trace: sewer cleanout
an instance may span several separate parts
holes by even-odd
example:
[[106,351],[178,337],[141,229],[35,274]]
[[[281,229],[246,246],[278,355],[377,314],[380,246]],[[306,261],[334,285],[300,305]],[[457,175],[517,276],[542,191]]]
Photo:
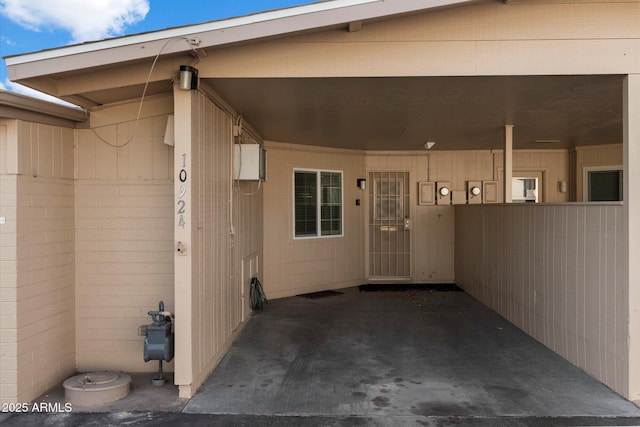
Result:
[[113,372],[92,372],[77,375],[69,378],[64,381],[65,396],[67,401],[73,404],[84,405],[94,405],[107,403],[115,401],[127,396],[130,390],[131,378],[128,374]]

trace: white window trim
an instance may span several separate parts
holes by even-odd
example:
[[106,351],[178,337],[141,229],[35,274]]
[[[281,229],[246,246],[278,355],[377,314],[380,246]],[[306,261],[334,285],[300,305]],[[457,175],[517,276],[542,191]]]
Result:
[[[342,170],[320,169],[298,168],[294,168],[292,174],[292,234],[294,240],[323,239],[344,237],[344,174]],[[295,223],[295,176],[296,172],[312,172],[316,173],[317,181],[317,192],[316,196],[318,213],[317,211],[316,227],[317,234],[312,236],[296,236]],[[320,176],[321,172],[339,173],[341,180],[341,230],[340,234],[328,235],[321,235],[321,193]]]
[[[531,179],[535,180],[535,198],[534,203],[540,203],[541,198],[540,195],[540,191],[541,183],[539,177],[534,175],[528,176],[523,176],[523,174],[519,174],[518,176],[513,176],[511,181],[520,180],[527,180]],[[512,201],[525,202],[530,199],[528,199],[524,196],[518,196],[512,195]],[[512,194],[513,192],[513,183],[512,185]]]
[[[618,171],[622,171],[624,177],[624,169],[623,165],[607,165],[603,166],[583,166],[583,179],[582,183],[583,191],[583,202],[592,202],[589,199],[589,172],[600,171],[612,171],[616,170]],[[624,187],[624,180],[622,183]]]

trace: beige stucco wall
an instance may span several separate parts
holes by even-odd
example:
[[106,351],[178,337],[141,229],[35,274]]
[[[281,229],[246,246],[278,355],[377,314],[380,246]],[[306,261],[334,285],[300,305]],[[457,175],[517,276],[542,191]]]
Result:
[[75,134],[72,129],[17,120],[0,120],[0,216],[5,217],[6,223],[0,225],[0,402],[28,402],[55,385],[75,370],[75,352],[74,225],[73,147]]
[[[366,193],[356,187],[356,179],[365,177],[365,153],[347,150],[334,150],[268,142],[268,180],[264,184],[264,241],[265,251],[264,274],[264,288],[268,298],[276,298],[328,289],[334,289],[361,284],[364,279],[364,226]],[[302,168],[343,171],[343,236],[305,239],[293,239],[293,172],[294,168]],[[356,199],[361,199],[361,205],[356,207]]]
[[[76,224],[75,228],[76,248],[76,335],[77,369],[81,371],[96,370],[110,370],[136,372],[157,370],[157,363],[143,361],[143,337],[138,335],[138,326],[151,323],[148,310],[157,310],[159,300],[164,300],[166,310],[174,311],[173,275],[173,185],[172,176],[173,148],[163,144],[168,113],[173,112],[171,97],[145,103],[145,113],[137,124],[135,114],[138,102],[104,109],[92,115],[92,129],[77,129],[76,160]],[[172,362],[165,365],[167,370],[173,370]]]
[[629,363],[628,342],[629,326],[625,271],[624,207],[620,205],[525,205],[461,206],[456,208],[456,283],[477,299],[553,350],[624,396],[629,397]]
[[257,183],[236,182],[232,179],[233,143],[232,125],[235,120],[234,113],[216,105],[212,97],[199,92],[175,89],[175,155],[173,164],[174,184],[174,207],[175,217],[172,225],[176,242],[181,242],[185,250],[182,254],[174,250],[176,318],[176,359],[175,382],[179,387],[181,397],[192,397],[222,357],[248,317],[249,284],[252,276],[262,277],[262,189],[257,188]]
[[383,153],[369,152],[366,157],[366,167],[369,172],[386,171],[394,171],[409,172],[410,180],[410,196],[412,224],[411,231],[411,250],[412,280],[421,283],[435,282],[440,283],[454,283],[453,249],[453,237],[454,211],[452,206],[432,205],[419,205],[417,198],[418,182],[430,182],[445,181],[450,183],[450,189],[454,191],[466,191],[466,180],[492,180],[491,153],[486,151],[453,152],[449,151],[387,152]]
[[[532,176],[536,173],[541,173],[543,181],[541,185],[541,202],[550,203],[557,203],[573,201],[570,197],[572,192],[561,193],[558,188],[558,182],[562,181],[567,182],[568,186],[571,186],[573,182],[570,172],[572,170],[572,160],[568,150],[540,149],[542,150],[513,150],[513,176]],[[502,150],[494,150],[495,179],[499,182],[500,189],[502,188],[504,179],[503,170],[503,154]],[[503,203],[503,194],[499,194],[499,201]]]
[[[367,152],[331,149],[269,142],[268,180],[265,184],[264,226],[265,230],[265,289],[270,299],[327,289],[333,289],[361,284],[368,278],[366,217],[368,208],[367,193],[354,187],[356,178],[367,178],[368,172],[379,171],[409,172],[412,226],[411,233],[411,280],[420,283],[451,283],[455,282],[454,259],[454,206],[430,205],[418,205],[417,196],[418,182],[449,182],[451,190],[466,193],[467,181],[501,181],[502,153],[489,150],[467,151]],[[344,174],[344,192],[345,238],[293,239],[292,181],[294,168],[342,170]],[[514,168],[525,171],[541,170],[544,174],[545,201],[567,201],[567,193],[558,193],[556,181],[569,180],[569,156],[566,150],[523,151],[514,152]],[[355,206],[355,199],[361,199],[361,206]]]

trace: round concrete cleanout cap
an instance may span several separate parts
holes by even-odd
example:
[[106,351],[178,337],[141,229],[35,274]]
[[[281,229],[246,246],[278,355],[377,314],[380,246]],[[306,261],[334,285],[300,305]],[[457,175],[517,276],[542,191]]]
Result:
[[65,389],[65,397],[70,403],[80,405],[97,405],[112,402],[120,399],[124,397],[129,393],[130,389],[131,378],[128,374],[112,372],[93,372],[78,375],[71,377],[64,381],[63,385]]

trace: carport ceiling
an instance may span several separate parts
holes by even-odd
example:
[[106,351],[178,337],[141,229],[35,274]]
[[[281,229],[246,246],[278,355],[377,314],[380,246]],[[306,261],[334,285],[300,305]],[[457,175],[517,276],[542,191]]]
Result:
[[503,148],[505,124],[514,124],[514,148],[561,148],[622,142],[622,76],[518,76],[514,77],[402,77],[380,78],[223,78],[205,79],[207,83],[267,140],[302,144],[374,150],[422,150],[426,141],[436,141],[435,149],[457,150]]

